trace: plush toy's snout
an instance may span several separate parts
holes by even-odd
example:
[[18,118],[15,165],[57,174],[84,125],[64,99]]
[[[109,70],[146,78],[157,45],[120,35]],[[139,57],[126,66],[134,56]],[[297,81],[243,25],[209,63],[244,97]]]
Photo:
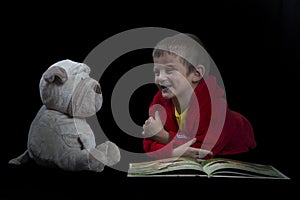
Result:
[[71,99],[68,108],[68,114],[72,116],[79,117],[88,117],[95,114],[100,108],[101,108],[103,99],[102,96],[101,88],[99,84],[96,80],[93,79],[88,77],[83,79],[77,84],[71,97]]

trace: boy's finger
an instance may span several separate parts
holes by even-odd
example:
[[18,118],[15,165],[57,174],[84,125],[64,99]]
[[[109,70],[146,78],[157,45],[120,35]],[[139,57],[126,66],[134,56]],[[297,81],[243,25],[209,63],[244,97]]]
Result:
[[150,124],[150,119],[146,120],[144,125],[147,126]]
[[203,153],[212,154],[212,152],[204,149],[200,149],[200,152]]
[[199,156],[201,154],[212,155],[213,153],[211,151],[203,149],[199,149]]
[[195,138],[194,137],[191,141],[191,142],[190,146],[191,145],[195,143],[197,139]]
[[186,146],[184,147],[188,147],[191,146],[194,142],[195,144],[196,139],[197,138],[193,138],[193,139],[182,145]]
[[160,120],[160,116],[158,111],[155,111],[155,120]]
[[198,158],[195,159],[200,163],[204,161],[204,159]]

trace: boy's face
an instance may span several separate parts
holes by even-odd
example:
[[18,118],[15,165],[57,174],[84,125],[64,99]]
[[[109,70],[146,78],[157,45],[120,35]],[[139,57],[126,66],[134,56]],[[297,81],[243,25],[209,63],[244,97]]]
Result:
[[154,57],[154,65],[155,83],[158,87],[162,93],[162,96],[167,99],[176,98],[178,99],[185,96],[188,91],[193,87],[192,81],[193,73],[188,74],[187,68],[180,62],[179,57],[167,53],[159,57]]

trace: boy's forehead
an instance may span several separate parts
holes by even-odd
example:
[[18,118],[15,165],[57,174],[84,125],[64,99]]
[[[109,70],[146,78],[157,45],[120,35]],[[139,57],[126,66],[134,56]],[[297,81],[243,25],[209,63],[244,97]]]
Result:
[[153,60],[155,65],[170,65],[176,63],[180,63],[179,57],[175,55],[169,54],[166,54],[162,55],[158,57],[154,57]]
[[176,64],[172,63],[161,64],[159,63],[154,63],[154,67],[155,69],[164,68],[168,68],[175,67]]
[[164,63],[154,62],[154,68],[178,68],[179,67],[179,63],[175,62],[170,62]]

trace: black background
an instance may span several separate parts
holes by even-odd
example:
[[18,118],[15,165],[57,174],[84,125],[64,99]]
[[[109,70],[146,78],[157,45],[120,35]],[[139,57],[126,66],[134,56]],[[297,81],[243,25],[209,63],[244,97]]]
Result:
[[[298,162],[298,147],[297,142],[299,111],[298,83],[299,77],[299,20],[300,3],[295,0],[277,0],[263,1],[255,0],[253,1],[211,1],[207,3],[176,5],[163,6],[159,3],[150,2],[139,5],[117,5],[108,7],[104,5],[91,5],[87,7],[82,5],[75,9],[60,5],[40,5],[39,9],[33,9],[32,5],[12,5],[7,8],[10,12],[1,18],[2,76],[2,108],[1,181],[3,181],[0,197],[38,197],[42,194],[48,197],[57,197],[63,194],[67,196],[82,196],[86,194],[101,198],[108,195],[114,197],[123,194],[127,197],[155,198],[159,196],[170,197],[187,196],[194,198],[217,195],[228,197],[259,197],[258,192],[268,197],[284,196],[289,197],[295,194],[295,187],[298,175],[297,167],[293,167],[293,162]],[[38,84],[42,73],[53,63],[67,58],[81,63],[91,50],[104,40],[120,32],[138,27],[161,27],[195,34],[200,38],[217,65],[225,84],[228,103],[232,109],[242,113],[250,120],[254,128],[257,146],[252,160],[260,163],[271,164],[291,178],[291,180],[251,180],[187,178],[183,179],[128,179],[126,174],[107,167],[101,174],[82,172],[75,173],[43,168],[31,164],[20,167],[7,166],[8,160],[22,153],[26,148],[27,136],[30,124],[42,104],[39,95]],[[110,131],[114,133],[108,138],[126,150],[142,152],[141,140],[127,135],[120,130],[114,122],[110,110],[110,95],[116,82],[131,67],[151,61],[150,49],[137,51],[121,57],[114,65],[122,64],[123,68],[110,67],[100,80],[104,97],[104,104],[97,115],[105,133]],[[147,108],[156,89],[151,86],[143,86],[133,94],[129,106],[131,117],[140,126],[147,117]]]

